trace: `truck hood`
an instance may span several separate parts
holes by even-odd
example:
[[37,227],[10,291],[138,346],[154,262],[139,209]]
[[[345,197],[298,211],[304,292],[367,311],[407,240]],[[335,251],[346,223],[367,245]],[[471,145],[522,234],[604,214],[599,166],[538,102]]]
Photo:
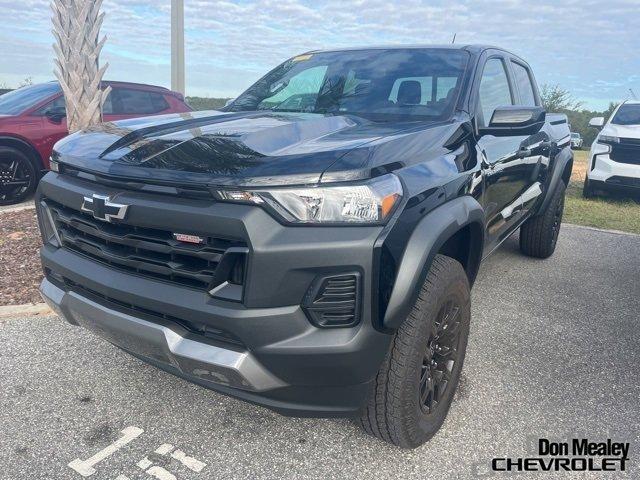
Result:
[[607,123],[601,132],[601,135],[606,135],[623,138],[629,138],[640,139],[640,125],[618,125],[610,123]]
[[101,124],[69,136],[57,143],[54,149],[54,158],[63,163],[99,174],[143,180],[239,186],[297,184],[310,184],[319,182],[323,172],[336,163],[349,152],[360,146],[386,138],[392,138],[404,130],[415,128],[416,122],[402,124],[374,123],[357,116],[270,112],[227,112],[210,111],[177,114],[133,119]]

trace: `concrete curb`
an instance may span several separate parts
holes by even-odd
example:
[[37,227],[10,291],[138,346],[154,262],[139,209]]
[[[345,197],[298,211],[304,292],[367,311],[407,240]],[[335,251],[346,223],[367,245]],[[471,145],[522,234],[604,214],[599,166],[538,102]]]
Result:
[[12,305],[0,306],[0,319],[5,319],[14,317],[35,316],[44,316],[53,314],[53,312],[46,303],[40,303],[36,304]]
[[603,229],[595,227],[588,226],[569,223],[563,223],[563,224],[568,226],[595,231],[613,234],[637,237],[640,237],[640,234],[635,233],[609,229]]

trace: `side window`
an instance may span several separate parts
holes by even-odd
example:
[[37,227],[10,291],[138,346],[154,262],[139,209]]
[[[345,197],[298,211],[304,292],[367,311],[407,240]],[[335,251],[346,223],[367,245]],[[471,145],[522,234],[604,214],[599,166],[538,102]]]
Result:
[[485,65],[479,88],[479,108],[483,118],[481,120],[482,126],[488,126],[495,109],[502,106],[513,105],[512,97],[507,75],[503,61],[497,58],[493,58],[488,60]]
[[[111,96],[117,96],[117,102],[112,103],[111,109],[113,114],[121,114],[125,115],[138,114],[142,115],[149,114],[158,113],[168,108],[169,106],[163,96],[157,93],[140,90],[118,88],[113,90]],[[105,113],[107,113],[107,105],[105,104]]]
[[113,114],[113,102],[114,90],[112,89],[107,97],[104,102],[102,111],[103,115],[106,115]]
[[514,79],[518,89],[520,97],[518,103],[519,105],[528,106],[536,106],[535,96],[530,75],[528,69],[519,63],[512,62],[514,75]]
[[62,107],[61,108],[66,107],[64,95],[60,95],[59,97],[39,108],[34,114],[38,116],[44,116],[49,109]]

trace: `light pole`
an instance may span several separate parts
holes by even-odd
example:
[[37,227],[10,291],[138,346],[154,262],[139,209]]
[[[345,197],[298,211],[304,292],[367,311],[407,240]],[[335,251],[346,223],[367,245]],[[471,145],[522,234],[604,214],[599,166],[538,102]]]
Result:
[[172,90],[185,94],[185,67],[184,44],[184,0],[172,0],[171,5],[171,86]]

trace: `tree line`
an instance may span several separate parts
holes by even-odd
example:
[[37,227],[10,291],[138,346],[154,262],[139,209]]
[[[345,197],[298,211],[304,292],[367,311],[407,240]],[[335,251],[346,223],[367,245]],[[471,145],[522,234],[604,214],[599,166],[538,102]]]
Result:
[[611,116],[618,104],[611,102],[605,111],[598,111],[582,108],[583,103],[574,99],[572,95],[566,90],[557,85],[548,85],[546,84],[542,86],[540,93],[542,102],[547,112],[562,113],[567,115],[571,127],[571,131],[579,133],[583,139],[583,147],[589,147],[595,139],[598,132],[595,128],[589,126],[588,124],[591,118],[601,116],[607,119]]

